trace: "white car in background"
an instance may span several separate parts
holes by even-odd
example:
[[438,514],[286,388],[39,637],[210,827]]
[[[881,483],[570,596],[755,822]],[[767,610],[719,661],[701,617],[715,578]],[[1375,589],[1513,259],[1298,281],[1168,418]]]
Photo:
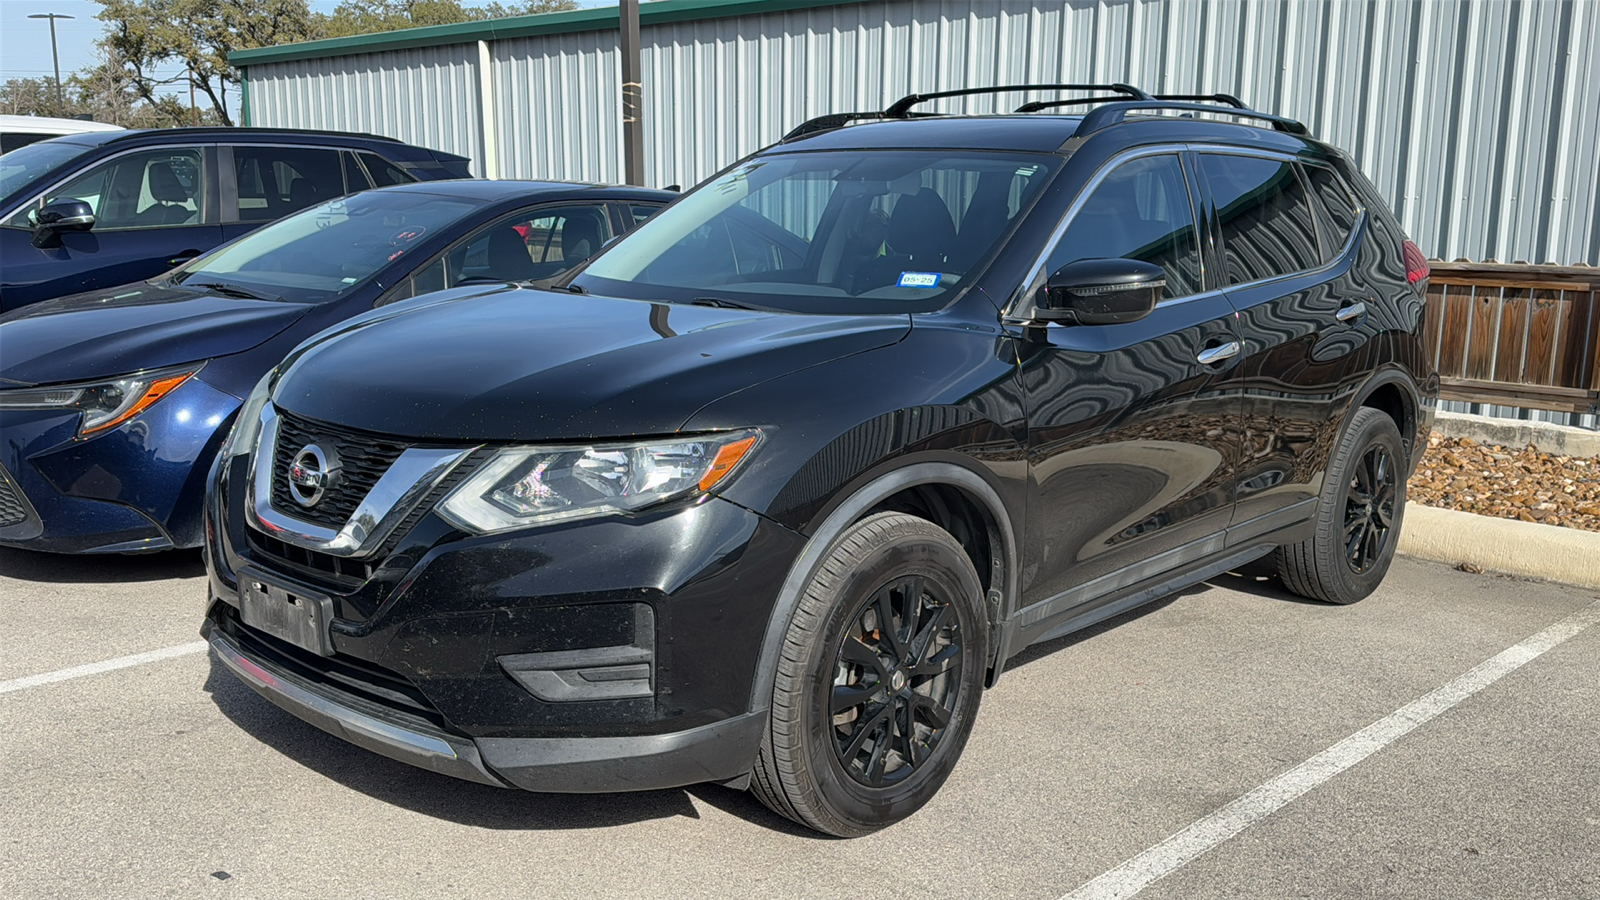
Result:
[[57,118],[27,115],[0,115],[0,155],[37,141],[59,136],[89,132],[124,130],[121,126],[78,119]]

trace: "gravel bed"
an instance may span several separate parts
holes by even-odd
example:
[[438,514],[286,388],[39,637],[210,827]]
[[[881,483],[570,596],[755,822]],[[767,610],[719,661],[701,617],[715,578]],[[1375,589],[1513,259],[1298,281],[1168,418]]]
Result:
[[1600,459],[1548,454],[1529,446],[1518,450],[1480,443],[1468,438],[1447,438],[1434,431],[1419,469],[1408,483],[1408,500],[1426,505],[1486,515],[1600,532]]

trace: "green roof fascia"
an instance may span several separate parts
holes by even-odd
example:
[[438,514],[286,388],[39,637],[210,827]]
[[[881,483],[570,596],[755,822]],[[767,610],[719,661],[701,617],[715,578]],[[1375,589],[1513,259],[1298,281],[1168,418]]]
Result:
[[[236,67],[417,48],[590,31],[617,30],[620,24],[618,7],[591,8],[426,27],[236,51],[228,54],[228,62]],[[865,2],[869,0],[657,0],[640,4],[641,27],[675,22],[772,13]]]

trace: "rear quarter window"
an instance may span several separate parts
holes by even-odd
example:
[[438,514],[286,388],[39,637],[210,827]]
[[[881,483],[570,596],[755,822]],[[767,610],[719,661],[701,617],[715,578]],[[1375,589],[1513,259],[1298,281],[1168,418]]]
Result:
[[1301,168],[1326,214],[1325,221],[1329,227],[1329,246],[1325,248],[1325,258],[1331,259],[1343,249],[1355,227],[1362,209],[1348,186],[1333,171],[1321,166],[1308,164]]

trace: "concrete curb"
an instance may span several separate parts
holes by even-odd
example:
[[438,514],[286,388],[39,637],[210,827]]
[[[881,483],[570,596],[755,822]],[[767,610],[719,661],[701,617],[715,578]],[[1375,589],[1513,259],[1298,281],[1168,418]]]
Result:
[[1559,582],[1600,590],[1600,533],[1488,516],[1408,503],[1397,552],[1413,557],[1453,565],[1468,563],[1488,571]]
[[1600,432],[1586,429],[1541,422],[1505,419],[1441,411],[1435,415],[1434,430],[1449,438],[1469,438],[1480,443],[1496,444],[1512,449],[1520,449],[1532,443],[1541,452],[1569,456],[1600,457]]

